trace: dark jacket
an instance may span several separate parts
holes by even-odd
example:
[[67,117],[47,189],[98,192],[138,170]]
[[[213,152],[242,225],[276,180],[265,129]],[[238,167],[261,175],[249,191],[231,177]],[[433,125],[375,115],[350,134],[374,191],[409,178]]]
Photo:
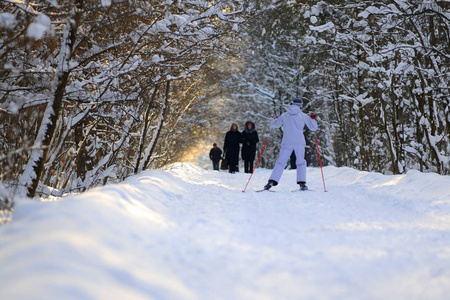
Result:
[[210,159],[214,162],[219,162],[221,160],[222,156],[222,150],[220,148],[216,147],[211,149],[209,155]]
[[223,149],[224,153],[229,165],[238,165],[239,157],[239,153],[241,137],[241,133],[237,130],[233,132],[231,128],[226,134]]
[[[253,161],[255,159],[256,149],[256,145],[259,141],[259,139],[254,122],[248,121],[245,124],[245,128],[241,135],[241,143],[243,144],[242,149],[242,159],[245,160]],[[252,124],[252,129],[248,130],[248,123]]]

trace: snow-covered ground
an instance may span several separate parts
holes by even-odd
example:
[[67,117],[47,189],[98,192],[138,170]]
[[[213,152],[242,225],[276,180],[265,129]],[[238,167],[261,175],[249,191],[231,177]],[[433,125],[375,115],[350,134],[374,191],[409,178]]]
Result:
[[324,171],[328,193],[324,193],[320,169],[308,168],[308,185],[314,192],[295,192],[295,171],[285,171],[279,186],[273,188],[274,192],[254,192],[265,185],[271,170],[257,169],[246,192],[242,191],[249,176],[245,173],[231,174],[206,170],[190,163],[178,163],[165,170],[146,171],[119,184],[99,188],[55,202],[40,202],[24,200],[18,202],[11,222],[0,227],[0,299],[292,299],[448,299],[450,292],[450,177],[412,171],[400,176],[387,176],[345,168],[325,167]]

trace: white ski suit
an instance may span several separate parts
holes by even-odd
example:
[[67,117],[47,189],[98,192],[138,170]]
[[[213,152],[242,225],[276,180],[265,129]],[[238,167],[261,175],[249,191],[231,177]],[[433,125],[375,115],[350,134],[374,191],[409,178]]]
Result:
[[283,137],[281,145],[280,154],[272,173],[270,179],[278,183],[288,160],[294,150],[296,156],[297,176],[297,183],[302,182],[306,182],[306,162],[304,158],[306,144],[303,131],[305,124],[311,131],[315,131],[319,128],[316,120],[312,119],[306,114],[302,112],[299,106],[295,105],[290,105],[285,113],[273,120],[271,123],[271,128],[278,128],[282,127],[283,131]]

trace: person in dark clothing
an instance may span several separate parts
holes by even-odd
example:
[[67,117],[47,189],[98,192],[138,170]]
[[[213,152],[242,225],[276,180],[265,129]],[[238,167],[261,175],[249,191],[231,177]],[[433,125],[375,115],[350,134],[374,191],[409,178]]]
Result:
[[255,158],[256,150],[256,145],[259,141],[258,135],[254,123],[250,121],[245,122],[245,128],[241,135],[241,141],[243,145],[242,148],[242,158],[244,161],[245,173],[253,173],[253,162]]
[[236,123],[232,123],[230,130],[226,134],[223,149],[225,156],[227,160],[229,172],[233,174],[237,171],[237,168],[239,160],[239,151],[241,138],[241,134],[238,130],[238,127]]
[[219,147],[218,149],[216,142],[215,144],[214,142],[213,147],[210,151],[209,156],[213,163],[213,170],[215,170],[219,171],[219,163],[222,158],[222,151]]
[[295,151],[293,151],[290,157],[290,168],[293,170],[297,168],[296,163],[296,156]]

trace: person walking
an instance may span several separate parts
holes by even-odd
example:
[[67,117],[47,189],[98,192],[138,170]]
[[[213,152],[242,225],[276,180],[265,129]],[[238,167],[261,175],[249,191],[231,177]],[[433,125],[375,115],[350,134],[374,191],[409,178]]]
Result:
[[290,169],[292,170],[297,168],[296,163],[296,158],[295,151],[293,151],[290,157]]
[[241,156],[244,161],[244,168],[245,173],[253,173],[253,162],[255,158],[256,152],[256,145],[259,141],[258,134],[256,130],[255,125],[252,121],[247,121],[245,124],[245,129],[242,131],[241,136],[242,147]]
[[241,134],[238,130],[238,126],[236,123],[232,123],[230,130],[226,134],[224,142],[223,150],[225,154],[225,159],[227,160],[229,173],[233,174],[239,169],[237,169],[239,161],[239,152],[240,148]]
[[210,151],[209,156],[213,164],[213,170],[215,170],[219,171],[219,163],[222,158],[222,151],[219,147],[218,149],[216,142],[215,144],[214,142],[213,147]]
[[278,128],[282,127],[283,131],[283,135],[279,157],[277,161],[267,184],[265,185],[264,190],[268,190],[273,186],[277,186],[282,175],[285,166],[293,151],[294,151],[296,156],[297,176],[297,184],[299,184],[301,190],[307,190],[306,181],[306,162],[304,158],[306,143],[303,131],[305,124],[310,131],[315,131],[319,128],[314,114],[308,115],[302,112],[301,108],[302,104],[302,100],[298,98],[294,99],[292,104],[287,107],[287,111],[280,116],[274,119],[271,123],[271,128]]

